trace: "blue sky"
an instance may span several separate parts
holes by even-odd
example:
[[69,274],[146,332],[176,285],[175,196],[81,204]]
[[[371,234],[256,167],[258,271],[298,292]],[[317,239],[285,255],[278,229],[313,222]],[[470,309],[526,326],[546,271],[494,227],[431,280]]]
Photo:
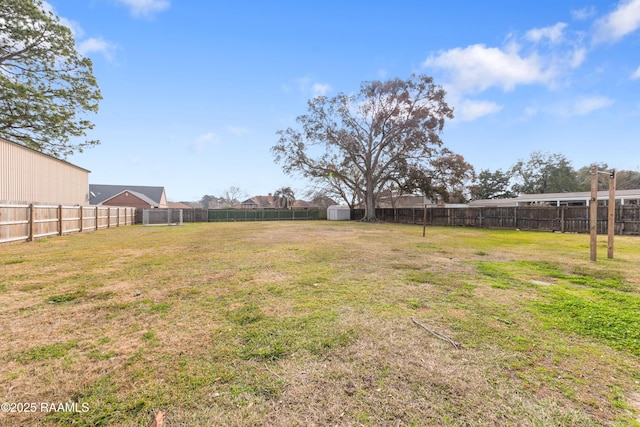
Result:
[[428,74],[445,87],[456,118],[446,125],[442,137],[446,147],[462,155],[476,170],[506,168],[536,151],[564,154],[576,168],[599,161],[619,169],[640,170],[640,0],[604,1],[549,0],[423,1],[268,1],[88,0],[84,1],[48,0],[50,6],[74,32],[78,50],[93,59],[95,73],[104,98],[88,138],[101,140],[101,145],[67,159],[90,170],[90,183],[165,186],[169,200],[198,200],[205,194],[220,195],[231,186],[239,186],[247,196],[270,193],[282,186],[291,186],[300,197],[307,185],[301,179],[284,175],[268,150],[277,141],[276,131],[295,125],[295,117],[306,112],[306,103],[312,96],[356,92],[363,81],[408,77],[412,73]]

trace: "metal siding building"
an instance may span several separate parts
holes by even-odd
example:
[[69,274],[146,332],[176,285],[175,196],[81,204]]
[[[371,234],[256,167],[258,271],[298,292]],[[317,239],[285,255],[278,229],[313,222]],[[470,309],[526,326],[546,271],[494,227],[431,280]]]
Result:
[[88,205],[88,179],[89,171],[67,162],[12,142],[0,138],[0,203],[28,203],[62,205]]

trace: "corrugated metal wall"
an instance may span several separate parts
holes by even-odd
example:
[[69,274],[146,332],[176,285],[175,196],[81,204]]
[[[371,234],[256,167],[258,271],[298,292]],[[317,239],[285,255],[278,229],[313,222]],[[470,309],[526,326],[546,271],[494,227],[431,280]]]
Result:
[[30,203],[64,205],[88,205],[88,171],[69,163],[7,141],[0,138],[0,201],[16,203]]

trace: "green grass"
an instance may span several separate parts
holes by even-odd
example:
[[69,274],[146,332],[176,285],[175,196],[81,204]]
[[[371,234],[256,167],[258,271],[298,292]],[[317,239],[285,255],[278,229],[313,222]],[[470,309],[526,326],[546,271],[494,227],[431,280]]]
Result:
[[[616,258],[589,262],[588,236],[458,228],[428,228],[425,239],[417,226],[316,221],[303,222],[186,224],[180,227],[123,227],[1,247],[0,318],[5,326],[0,344],[0,383],[8,385],[0,393],[1,400],[88,403],[89,411],[77,413],[0,414],[0,425],[148,426],[155,411],[168,412],[167,425],[410,425],[637,426],[640,407],[640,246],[636,237],[616,238]],[[411,319],[462,344],[459,350],[413,323]]]
[[67,342],[36,346],[14,356],[14,359],[24,363],[49,359],[58,359],[66,357],[70,350],[77,348],[78,344],[79,343],[75,340]]
[[50,304],[61,304],[73,301],[79,298],[86,296],[86,291],[82,290],[78,290],[80,291],[75,291],[70,293],[59,295],[52,296],[48,298],[47,302]]
[[549,296],[542,302],[534,304],[544,323],[547,327],[560,329],[570,333],[594,338],[605,343],[613,348],[626,351],[640,357],[640,296],[625,294],[607,289],[575,289],[563,287],[558,287],[549,290]]

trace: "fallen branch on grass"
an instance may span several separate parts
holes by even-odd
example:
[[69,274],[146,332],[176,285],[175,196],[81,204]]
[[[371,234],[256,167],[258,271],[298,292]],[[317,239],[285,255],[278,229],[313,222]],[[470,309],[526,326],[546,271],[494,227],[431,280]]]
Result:
[[284,381],[278,374],[274,372],[268,367],[266,363],[265,364],[265,368],[268,372],[272,374],[281,381],[285,382]]
[[425,330],[434,336],[442,340],[447,342],[453,346],[454,348],[458,349],[462,348],[462,344],[457,342],[446,336],[438,332],[431,329],[417,321],[412,317],[411,318],[412,322]]

